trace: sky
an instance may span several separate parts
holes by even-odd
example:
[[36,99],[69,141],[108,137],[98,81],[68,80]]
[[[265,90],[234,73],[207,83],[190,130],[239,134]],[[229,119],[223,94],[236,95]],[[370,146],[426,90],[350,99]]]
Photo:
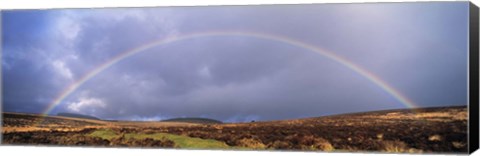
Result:
[[85,81],[58,103],[51,111],[45,112],[56,98],[77,81],[106,62],[127,51],[158,40],[196,33],[233,31],[254,34],[271,34],[323,49],[369,72],[419,107],[429,107],[467,105],[467,80],[468,2],[428,2],[424,3],[381,3],[235,6],[71,9],[31,10],[2,10],[2,108],[4,112],[47,113],[53,115],[60,112],[66,112],[90,115],[105,119],[130,120],[158,120],[180,117],[200,117],[216,119],[226,122],[241,122],[253,120],[278,120],[320,116],[333,114],[403,108],[410,108],[383,88],[344,64],[305,48],[272,40],[239,35],[205,36],[154,46],[117,62]]

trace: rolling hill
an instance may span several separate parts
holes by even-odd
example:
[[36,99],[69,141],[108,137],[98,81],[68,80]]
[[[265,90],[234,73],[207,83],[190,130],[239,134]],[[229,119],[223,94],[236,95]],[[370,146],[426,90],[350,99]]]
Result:
[[68,117],[77,118],[90,119],[97,120],[101,120],[101,119],[96,117],[87,115],[73,113],[69,113],[61,112],[63,113],[58,113],[57,116]]
[[222,122],[217,120],[205,118],[197,118],[189,117],[187,118],[175,118],[164,120],[161,121],[166,122],[179,122],[194,123],[211,124],[221,124]]

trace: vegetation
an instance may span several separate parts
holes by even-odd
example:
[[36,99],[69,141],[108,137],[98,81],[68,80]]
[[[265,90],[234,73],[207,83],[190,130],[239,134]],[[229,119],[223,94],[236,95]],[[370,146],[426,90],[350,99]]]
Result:
[[221,124],[222,122],[217,120],[205,118],[174,118],[172,119],[163,120],[161,121],[168,122],[180,122],[195,123],[212,124]]
[[95,146],[161,147],[170,148],[223,149],[276,150],[348,151],[352,152],[361,151],[389,152],[398,153],[412,153],[467,152],[468,145],[467,124],[467,107],[443,107],[441,108],[410,109],[369,112],[290,120],[243,123],[217,124],[207,124],[180,122],[133,122],[119,121],[115,122],[99,120],[89,120],[70,118],[46,117],[15,113],[3,113],[2,132],[3,136],[2,143],[7,144],[34,144],[57,145]]
[[115,138],[119,138],[122,137],[126,139],[135,139],[137,140],[148,139],[148,138],[156,140],[170,140],[174,142],[176,146],[174,147],[185,148],[209,148],[207,149],[216,148],[228,148],[229,146],[222,142],[216,140],[208,139],[193,138],[191,137],[171,134],[163,133],[146,134],[142,133],[122,133],[118,134],[114,131],[111,129],[100,129],[100,130],[93,131],[95,132],[89,134],[89,136],[99,137],[104,139],[111,140]]
[[101,129],[97,130],[92,133],[88,134],[88,136],[99,137],[103,139],[111,140],[112,139],[116,137],[118,137],[118,136],[113,130],[109,129]]
[[57,116],[69,117],[76,118],[90,119],[95,120],[100,120],[99,118],[92,116],[80,114],[70,113],[58,113]]

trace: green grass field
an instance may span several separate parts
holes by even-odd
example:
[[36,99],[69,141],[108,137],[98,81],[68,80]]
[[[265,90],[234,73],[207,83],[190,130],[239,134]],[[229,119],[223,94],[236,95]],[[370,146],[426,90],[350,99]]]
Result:
[[[231,147],[220,141],[215,140],[211,139],[206,139],[194,138],[186,136],[163,133],[145,134],[139,133],[128,133],[123,136],[127,139],[133,138],[136,139],[141,139],[150,138],[158,140],[167,139],[173,141],[177,147],[177,148],[206,149],[210,149],[214,148],[221,149],[226,149],[231,148]],[[109,129],[101,129],[93,132],[94,133],[89,134],[89,136],[99,137],[105,139],[110,140],[117,137],[120,137],[120,135],[115,133],[113,130]]]

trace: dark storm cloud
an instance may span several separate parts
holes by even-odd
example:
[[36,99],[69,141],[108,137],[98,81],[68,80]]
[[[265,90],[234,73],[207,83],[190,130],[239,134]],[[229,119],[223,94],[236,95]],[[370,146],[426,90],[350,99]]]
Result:
[[27,112],[38,112],[42,111],[53,96],[55,96],[56,92],[61,86],[56,82],[57,78],[52,76],[55,71],[49,67],[49,58],[51,54],[50,50],[55,49],[48,47],[48,41],[52,39],[45,35],[51,33],[51,13],[42,11],[4,11],[2,14],[2,75],[3,103],[2,107],[4,111]]
[[[38,11],[47,15],[30,20],[37,12],[28,12],[32,16],[13,11],[4,14],[3,25],[4,35],[3,62],[4,111],[14,111],[39,112],[67,86],[116,55],[149,42],[171,36],[195,32],[237,30],[281,35],[331,50],[374,73],[421,106],[436,106],[466,103],[466,31],[467,3],[421,3],[417,4],[400,3],[396,4],[357,4],[256,6],[153,8],[138,9],[60,10]],[[138,120],[158,119],[183,116],[198,116],[230,121],[268,120],[316,116],[330,114],[405,107],[375,84],[341,64],[302,48],[274,41],[243,36],[224,36],[220,37],[205,37],[180,41],[152,48],[121,61],[89,80],[64,100],[52,113],[66,111],[94,115],[102,118]],[[15,27],[28,20],[27,25],[41,25],[38,27]],[[23,34],[15,37],[16,32]],[[41,35],[43,40],[36,40]]]

